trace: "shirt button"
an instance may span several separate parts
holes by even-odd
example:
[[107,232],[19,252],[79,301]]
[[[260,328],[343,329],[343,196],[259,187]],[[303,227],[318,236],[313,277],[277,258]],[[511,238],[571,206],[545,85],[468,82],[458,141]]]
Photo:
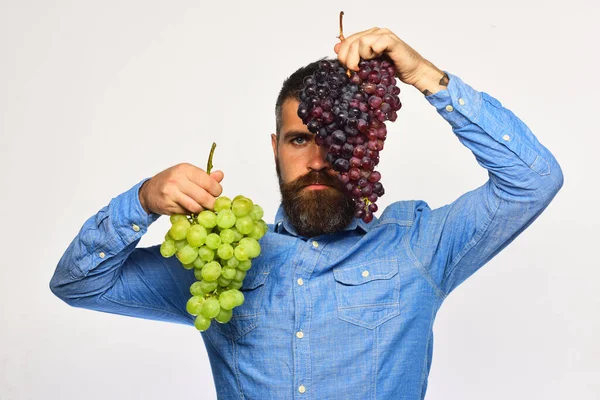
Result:
[[452,105],[448,105],[444,108],[449,112],[452,112],[454,109]]
[[313,241],[312,244],[312,245],[314,248],[318,248],[319,245],[317,241]]
[[367,277],[369,276],[369,272],[366,270],[364,271],[363,271],[361,275],[366,278]]
[[461,106],[465,104],[465,101],[461,98],[459,98],[458,101]]
[[296,337],[300,339],[302,339],[304,336],[303,332],[299,331],[296,333]]
[[300,278],[297,280],[297,284],[301,286],[302,286],[304,282],[303,282],[302,278]]
[[503,139],[506,141],[510,140],[510,136],[509,135],[505,135],[504,134]]
[[100,258],[104,258],[105,257],[105,253],[103,252],[101,252],[98,254]]
[[298,391],[301,393],[305,393],[306,389],[304,385],[300,385],[298,388]]
[[132,228],[135,232],[139,232],[140,231],[140,227],[137,225],[136,224],[132,224]]

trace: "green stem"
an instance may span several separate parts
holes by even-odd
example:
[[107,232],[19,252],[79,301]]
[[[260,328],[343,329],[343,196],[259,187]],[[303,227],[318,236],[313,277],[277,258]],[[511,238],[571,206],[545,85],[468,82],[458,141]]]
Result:
[[213,159],[214,152],[216,148],[216,144],[217,143],[213,142],[210,152],[207,164],[207,169],[206,171],[209,175],[213,167],[212,161]]

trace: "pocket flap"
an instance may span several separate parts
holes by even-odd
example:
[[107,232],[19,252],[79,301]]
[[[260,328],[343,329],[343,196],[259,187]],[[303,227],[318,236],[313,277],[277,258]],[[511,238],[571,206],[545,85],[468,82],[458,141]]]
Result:
[[350,267],[338,267],[333,269],[333,272],[335,280],[343,284],[350,285],[358,285],[375,280],[390,279],[398,273],[398,263],[396,259],[381,259],[379,260],[374,260]]
[[241,290],[250,290],[255,289],[260,286],[264,284],[269,274],[269,269],[264,266],[255,266],[253,265],[247,272],[245,277],[243,281],[243,285]]

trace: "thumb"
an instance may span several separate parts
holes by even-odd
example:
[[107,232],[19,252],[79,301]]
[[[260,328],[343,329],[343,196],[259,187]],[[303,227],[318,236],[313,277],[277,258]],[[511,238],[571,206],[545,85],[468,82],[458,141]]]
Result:
[[216,171],[212,171],[210,174],[210,176],[218,182],[220,183],[223,179],[224,178],[224,174],[222,171],[218,170]]

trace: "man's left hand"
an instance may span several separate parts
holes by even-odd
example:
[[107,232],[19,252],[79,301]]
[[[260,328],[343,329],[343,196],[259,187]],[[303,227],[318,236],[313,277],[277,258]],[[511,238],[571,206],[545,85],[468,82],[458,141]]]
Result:
[[358,64],[361,57],[366,60],[374,58],[384,54],[391,58],[396,68],[398,78],[404,83],[414,86],[428,74],[434,66],[387,28],[380,28],[376,27],[368,30],[356,33],[348,37],[343,41],[335,45],[334,50],[338,55],[338,60],[351,70],[358,71]]

